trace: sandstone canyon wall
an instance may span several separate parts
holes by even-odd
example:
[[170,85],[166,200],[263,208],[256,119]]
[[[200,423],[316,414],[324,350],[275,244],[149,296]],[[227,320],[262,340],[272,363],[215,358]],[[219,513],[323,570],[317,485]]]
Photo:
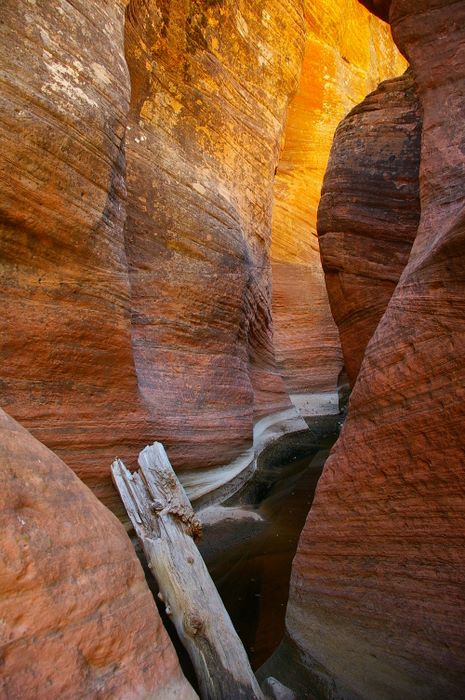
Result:
[[[5,59],[4,120],[2,124],[1,269],[4,309],[1,321],[2,405],[68,462],[107,504],[118,507],[109,479],[109,462],[117,454],[131,462],[140,447],[157,437],[166,443],[176,466],[193,467],[222,464],[251,444],[253,418],[290,405],[273,363],[268,250],[270,235],[272,179],[288,96],[295,87],[302,52],[303,18],[299,2],[287,2],[282,20],[271,3],[259,11],[250,3],[222,3],[142,2],[115,2],[38,3],[25,1],[2,5],[4,41]],[[278,60],[285,45],[286,61]]]
[[2,472],[0,507],[2,550],[0,569],[1,623],[0,632],[0,697],[5,700],[24,698],[46,699],[107,698],[126,700],[156,698],[160,700],[191,699],[198,697],[183,676],[174,650],[158,615],[155,604],[129,539],[120,523],[95,497],[63,462],[0,409],[0,461]]
[[[342,361],[338,332],[332,317],[321,264],[316,229],[317,211],[321,187],[335,128],[342,117],[382,80],[402,73],[406,64],[393,44],[388,26],[371,15],[355,0],[341,0],[331,3],[313,0],[305,3],[306,40],[299,88],[289,107],[282,148],[274,185],[273,232],[271,255],[273,284],[273,315],[276,355],[286,387],[291,394],[300,395],[309,392],[335,391]],[[296,404],[303,398],[295,395]]]
[[421,127],[421,110],[412,75],[408,71],[404,76],[383,83],[342,121],[336,132],[318,209],[318,232],[321,256],[331,310],[339,331],[345,366],[351,385],[355,382],[368,343],[384,312],[406,264],[417,232],[420,217],[419,174]]
[[276,2],[143,2],[130,1],[126,29],[126,50],[133,89],[126,144],[128,199],[125,234],[131,284],[134,357],[141,394],[157,430],[157,438],[166,444],[173,463],[179,470],[216,466],[230,461],[250,445],[254,420],[291,406],[275,367],[270,305],[270,278],[268,253],[271,231],[272,181],[289,94],[296,88],[303,43],[303,19],[300,3],[287,0],[278,7]]
[[410,699],[462,698],[465,685],[464,570],[465,524],[464,459],[465,381],[465,139],[463,127],[465,116],[465,2],[393,0],[389,13],[396,41],[411,63],[423,113],[420,177],[421,220],[411,254],[385,312],[367,348],[349,405],[349,414],[340,438],[326,464],[301,540],[295,562],[286,625],[309,665],[326,681],[324,695],[331,698]]
[[1,195],[0,277],[2,289],[1,342],[1,405],[69,464],[102,498],[109,496],[109,460],[118,453],[133,458],[141,439],[148,440],[146,417],[142,409],[132,354],[130,327],[130,294],[123,230],[125,215],[124,144],[130,87],[124,52],[124,2],[36,2],[9,0],[2,4],[3,63],[6,80],[2,92],[3,118],[0,125]]
[[[119,508],[109,477],[109,464],[116,454],[132,464],[139,449],[156,438],[164,442],[177,470],[210,469],[229,462],[252,446],[253,425],[264,416],[293,414],[287,392],[334,387],[341,355],[323,294],[322,277],[308,273],[315,268],[316,245],[311,226],[299,224],[298,243],[289,244],[290,226],[275,236],[274,257],[284,275],[275,279],[279,353],[285,359],[287,388],[276,368],[271,311],[270,246],[274,175],[289,98],[297,90],[304,52],[304,78],[290,117],[282,163],[293,161],[289,151],[303,144],[291,135],[299,130],[302,110],[324,125],[304,131],[307,142],[321,138],[328,145],[335,119],[352,104],[348,93],[364,94],[374,81],[400,65],[386,30],[353,0],[305,5],[301,0],[193,2],[162,0],[43,2],[5,0],[2,7],[4,41],[5,51],[4,119],[1,125],[0,267],[4,312],[1,319],[1,404],[70,465],[108,506]],[[308,190],[312,222],[326,146],[311,151],[310,159],[317,158],[319,176],[305,174],[290,198],[291,221],[302,215],[295,199]],[[316,348],[316,328],[323,338],[322,349]],[[351,31],[342,28],[348,16]]]

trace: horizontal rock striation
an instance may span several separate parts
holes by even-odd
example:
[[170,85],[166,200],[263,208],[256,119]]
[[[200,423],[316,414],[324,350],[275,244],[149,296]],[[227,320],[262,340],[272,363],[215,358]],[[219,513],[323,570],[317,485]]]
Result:
[[0,200],[0,282],[2,289],[2,313],[0,319],[1,405],[69,464],[106,502],[110,502],[109,462],[117,454],[131,458],[148,438],[146,418],[140,402],[131,344],[129,284],[123,232],[125,215],[124,144],[130,86],[124,55],[124,2],[78,2],[64,6],[57,0],[44,3],[7,0],[2,6],[4,89],[2,93],[3,117],[0,126],[1,195]]
[[[117,454],[129,464],[145,443],[163,441],[177,470],[209,469],[235,461],[252,447],[253,428],[262,418],[292,409],[287,393],[332,387],[341,362],[337,333],[330,319],[321,272],[313,279],[317,256],[315,236],[302,266],[299,255],[275,259],[285,272],[276,285],[277,305],[293,302],[277,332],[280,357],[285,359],[287,388],[276,366],[272,323],[270,254],[274,175],[289,99],[296,91],[304,52],[309,72],[303,89],[307,98],[315,82],[316,115],[323,119],[330,93],[348,110],[352,88],[364,94],[379,72],[398,63],[391,41],[376,19],[370,29],[366,11],[355,2],[321,3],[322,12],[301,0],[197,2],[154,0],[80,0],[71,4],[5,0],[2,7],[2,27],[4,51],[4,118],[0,126],[0,271],[4,308],[0,321],[1,405],[58,455],[115,511],[119,502],[109,479],[109,465]],[[344,13],[355,13],[347,47],[336,29]],[[321,64],[327,65],[330,87],[322,91]],[[317,191],[325,165],[319,162],[320,179],[311,180]],[[312,357],[308,358],[306,334],[311,339]],[[345,71],[346,53],[355,68]],[[331,128],[322,129],[328,148]],[[360,12],[364,18],[361,32],[356,31]],[[316,211],[316,193],[312,192],[312,211]],[[324,339],[318,348],[317,333]]]
[[174,466],[185,470],[227,463],[251,445],[253,420],[290,406],[281,380],[275,369],[270,307],[269,250],[271,231],[272,180],[288,97],[295,87],[302,54],[303,20],[300,3],[288,0],[282,6],[270,1],[265,8],[249,2],[198,3],[144,3],[131,0],[127,12],[126,50],[133,89],[126,145],[128,196],[125,236],[131,283],[133,349],[139,384],[145,404],[157,428],[157,438],[166,444]]
[[410,59],[423,111],[420,175],[421,220],[409,261],[368,347],[351,397],[348,420],[327,463],[295,557],[287,622],[289,632],[312,666],[334,679],[327,686],[327,697],[450,699],[461,698],[465,684],[465,601],[464,597],[465,495],[463,476],[464,453],[465,387],[465,194],[464,133],[465,105],[462,88],[465,77],[465,2],[392,0],[391,20],[396,41]]
[[187,700],[198,697],[183,676],[174,650],[160,619],[141,567],[123,527],[60,459],[35,439],[21,426],[0,410],[0,460],[2,475],[2,487],[0,497],[0,524],[2,535],[2,557],[0,571],[1,627],[1,655],[0,698],[72,699],[79,698],[145,699],[151,697],[169,700],[174,697]]
[[[251,444],[254,419],[290,407],[273,359],[268,252],[271,222],[272,179],[288,96],[295,86],[302,51],[303,21],[300,4],[288,0],[283,23],[276,13],[228,2],[185,8],[182,2],[79,2],[64,9],[58,0],[44,4],[23,1],[6,3],[2,9],[4,46],[19,46],[5,53],[4,119],[0,128],[2,178],[0,268],[4,307],[1,322],[1,404],[69,464],[107,505],[119,507],[109,476],[109,464],[116,454],[130,462],[141,447],[156,438],[166,442],[175,465],[190,468],[226,463]],[[288,59],[280,59],[285,44]]]
[[289,107],[281,152],[274,185],[272,258],[273,310],[276,355],[286,387],[291,394],[335,391],[342,364],[340,341],[329,307],[316,232],[317,210],[323,178],[335,129],[341,118],[377,86],[380,80],[397,75],[405,69],[405,62],[394,46],[387,26],[374,18],[355,0],[341,0],[331,3],[319,0],[305,3],[306,42],[299,88]]
[[406,264],[417,232],[420,216],[419,173],[421,130],[421,109],[412,76],[408,71],[404,76],[384,82],[343,120],[337,129],[325,178],[318,213],[318,232],[321,256],[331,310],[339,331],[346,370],[352,386],[357,377],[366,347],[384,312]]

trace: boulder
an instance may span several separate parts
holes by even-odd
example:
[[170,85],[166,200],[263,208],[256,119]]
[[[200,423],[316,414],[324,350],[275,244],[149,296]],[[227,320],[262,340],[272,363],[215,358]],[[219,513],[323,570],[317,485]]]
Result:
[[0,697],[41,699],[109,698],[121,700],[154,698],[168,700],[172,698],[192,699],[198,697],[182,674],[176,654],[159,617],[154,600],[130,541],[121,524],[60,459],[0,409],[0,463],[2,478],[0,498],[0,525],[2,536],[0,579],[1,614]]

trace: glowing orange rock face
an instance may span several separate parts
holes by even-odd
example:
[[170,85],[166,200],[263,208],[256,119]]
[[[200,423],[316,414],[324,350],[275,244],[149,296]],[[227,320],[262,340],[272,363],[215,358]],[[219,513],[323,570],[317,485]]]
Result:
[[357,1],[335,2],[308,2],[305,7],[306,29],[305,51],[299,88],[289,107],[283,144],[275,182],[273,220],[272,259],[273,281],[273,315],[276,355],[287,389],[292,393],[335,390],[342,363],[339,335],[331,314],[321,265],[316,229],[317,211],[323,179],[335,129],[341,118],[383,79],[401,73],[407,65],[393,44],[389,27],[372,17]]
[[149,697],[193,699],[197,697],[183,676],[174,650],[160,619],[141,567],[123,527],[63,462],[0,409],[0,461],[2,473],[2,487],[0,497],[0,518],[2,561],[0,577],[2,632],[1,641],[2,657],[0,692],[2,698],[101,698],[144,700]]
[[[116,454],[130,463],[140,448],[156,438],[165,442],[175,467],[194,468],[225,464],[251,445],[254,420],[290,406],[286,388],[275,366],[271,305],[270,246],[274,175],[288,102],[296,87],[305,51],[304,103],[312,106],[311,120],[321,121],[307,136],[330,141],[324,114],[348,109],[345,92],[368,90],[364,43],[371,42],[371,61],[393,46],[377,25],[370,34],[363,10],[354,2],[310,4],[306,11],[301,0],[193,2],[160,0],[100,3],[93,0],[63,10],[59,0],[44,3],[8,0],[1,12],[8,43],[20,48],[5,55],[7,98],[0,134],[2,164],[0,256],[4,306],[1,318],[2,363],[1,404],[72,467],[112,509],[119,504],[109,478],[109,464]],[[286,245],[286,235],[275,237],[274,258],[284,269],[281,283],[276,277],[276,296],[303,297],[302,335],[323,335],[322,349],[312,352],[321,369],[314,371],[305,348],[306,339],[284,332],[277,313],[279,349],[295,363],[289,389],[333,386],[340,360],[336,331],[329,325],[322,276],[307,282],[317,255],[315,240],[296,229],[291,233],[305,250],[297,255],[275,252]],[[309,199],[315,210],[318,186],[311,175],[305,186],[299,184],[294,199]],[[322,176],[325,156],[318,151],[312,155]],[[307,321],[306,311],[317,306],[317,319]],[[346,71],[344,56],[359,68]],[[348,26],[356,49],[345,37]]]

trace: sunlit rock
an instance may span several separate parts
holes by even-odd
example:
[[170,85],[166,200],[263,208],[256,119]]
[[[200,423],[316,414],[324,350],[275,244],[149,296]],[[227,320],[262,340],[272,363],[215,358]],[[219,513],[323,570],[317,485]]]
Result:
[[335,129],[339,121],[382,80],[401,74],[407,65],[393,44],[388,26],[374,18],[355,0],[340,0],[331,3],[319,0],[305,3],[305,49],[299,88],[289,107],[283,144],[274,185],[273,234],[271,255],[273,275],[273,314],[276,354],[286,387],[291,394],[335,391],[342,362],[339,335],[330,310],[320,258],[316,229],[317,211],[323,179]]

